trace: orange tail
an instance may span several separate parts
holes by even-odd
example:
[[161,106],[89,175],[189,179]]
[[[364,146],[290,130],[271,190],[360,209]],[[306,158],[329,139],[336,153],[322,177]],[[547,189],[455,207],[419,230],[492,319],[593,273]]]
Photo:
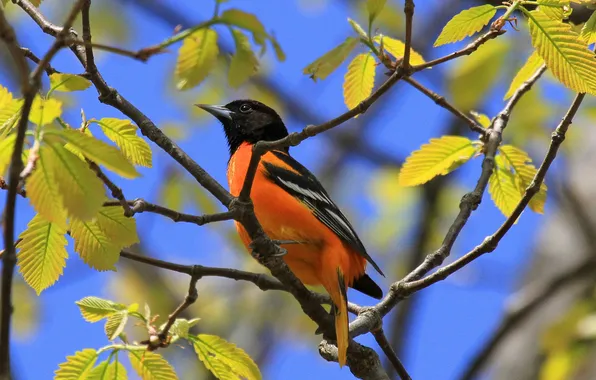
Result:
[[347,294],[344,276],[341,268],[337,267],[337,282],[335,282],[335,286],[328,290],[334,303],[335,319],[335,326],[338,351],[338,360],[340,367],[344,366],[346,364],[347,356],[347,351],[349,340],[347,300]]

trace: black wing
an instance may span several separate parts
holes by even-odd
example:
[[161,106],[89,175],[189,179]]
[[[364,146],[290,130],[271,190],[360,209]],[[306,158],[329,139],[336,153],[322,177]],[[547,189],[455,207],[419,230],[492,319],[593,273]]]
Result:
[[347,243],[352,247],[362,256],[382,275],[385,276],[379,267],[367,253],[365,248],[348,220],[341,212],[337,206],[330,198],[328,194],[316,177],[307,169],[285,152],[277,151],[270,152],[297,172],[295,172],[279,167],[265,161],[262,162],[267,172],[267,178],[273,182],[306,205],[311,211],[315,217],[329,228],[343,241]]

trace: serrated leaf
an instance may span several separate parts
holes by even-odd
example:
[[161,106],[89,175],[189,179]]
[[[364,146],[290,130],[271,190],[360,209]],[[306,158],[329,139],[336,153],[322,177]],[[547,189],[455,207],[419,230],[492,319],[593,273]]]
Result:
[[68,92],[85,90],[91,86],[91,82],[88,80],[78,75],[70,74],[58,73],[54,73],[49,76],[50,81],[50,85],[51,91],[57,91]]
[[76,302],[76,303],[80,310],[83,317],[86,321],[94,323],[115,314],[127,309],[126,305],[121,304],[93,296],[88,296]]
[[103,184],[89,168],[88,165],[72,153],[65,149],[61,142],[51,139],[45,140],[51,148],[58,164],[58,170],[54,172],[62,198],[62,202],[69,215],[84,220],[90,219],[96,215],[103,203],[105,195]]
[[26,184],[27,194],[35,210],[47,220],[56,224],[65,229],[66,227],[66,211],[63,204],[59,186],[56,175],[56,171],[63,170],[60,166],[58,159],[52,148],[42,145],[38,152],[38,158],[35,169],[31,175],[27,180]]
[[104,233],[100,228],[96,220],[90,221],[82,221],[74,218],[71,222],[71,233],[74,240],[74,248],[86,264],[100,271],[111,270],[115,270],[115,265],[119,258],[121,248],[114,243],[111,238]]
[[412,153],[406,160],[400,172],[399,181],[399,186],[414,186],[426,183],[433,178],[439,175],[445,175],[469,160],[477,150],[472,141],[464,137],[456,136],[441,136],[443,137],[431,139],[429,143],[422,145],[420,149]]
[[[596,43],[596,12],[593,12],[589,19],[586,22],[582,28],[580,34],[583,40],[589,45]],[[0,123],[1,125],[1,120]]]
[[20,236],[21,241],[16,245],[19,251],[17,255],[17,264],[20,272],[27,283],[35,290],[38,295],[45,289],[55,283],[62,274],[65,266],[68,255],[65,248],[67,241],[65,237],[66,229],[46,220],[38,214],[28,223],[28,227]]
[[94,365],[97,359],[97,352],[92,349],[86,349],[77,352],[72,356],[68,356],[66,362],[59,364],[59,369],[55,371],[54,380],[86,380]]
[[109,316],[106,322],[105,327],[105,332],[108,338],[108,340],[112,341],[116,339],[123,331],[128,319],[128,312],[126,309],[125,311],[119,312]]
[[[177,318],[172,325],[169,331],[171,335],[183,338],[187,338],[189,333],[189,329],[200,321],[200,318],[196,318],[189,320],[185,319]],[[160,326],[160,331],[165,327],[166,323],[165,323]]]
[[29,121],[36,125],[43,126],[47,125],[51,123],[58,117],[62,115],[62,102],[61,102],[54,98],[44,99],[37,95],[34,99],[32,104],[31,109],[29,116]]
[[495,168],[489,180],[489,192],[494,203],[505,216],[509,217],[512,213],[521,199],[521,196],[516,185],[514,174],[508,169],[501,155],[497,155],[495,158]]
[[568,7],[570,3],[569,0],[538,0],[537,3],[539,10],[549,17],[556,20],[561,21],[564,17],[565,13],[563,7]]
[[96,366],[90,373],[86,380],[127,380],[127,375],[126,368],[118,361],[109,362],[106,360]]
[[236,51],[232,58],[228,74],[228,81],[231,87],[236,88],[244,83],[258,71],[259,63],[254,53],[251,48],[248,38],[245,34],[238,30],[232,30],[232,34],[234,38]]
[[536,11],[530,11],[529,27],[532,43],[538,53],[545,61],[546,65],[556,78],[567,87],[577,92],[584,92],[596,94],[596,60],[593,54],[568,23],[564,23],[550,18],[542,12]]
[[381,12],[386,4],[386,0],[367,0],[367,9],[369,16],[369,24],[373,24],[372,23],[375,19]]
[[507,92],[504,97],[506,99],[510,98],[515,92],[525,81],[529,80],[544,63],[544,61],[535,50],[523,66],[517,73],[514,78]]
[[374,86],[375,72],[375,64],[376,62],[372,54],[368,53],[369,54],[359,54],[350,63],[344,79],[343,89],[344,101],[347,107],[350,109],[354,108],[371,94]]
[[22,100],[18,99],[14,99],[12,94],[5,88],[0,85],[0,138],[6,135],[11,131],[11,127],[16,123],[21,111]]
[[46,133],[61,137],[64,141],[70,144],[82,153],[85,157],[94,162],[101,165],[125,178],[137,178],[139,174],[134,167],[117,148],[77,130],[69,129],[63,130],[53,130]]
[[[536,167],[532,163],[532,161],[528,154],[524,151],[511,145],[502,145],[500,148],[500,153],[507,162],[508,165],[515,170],[515,174],[516,186],[521,197],[524,194],[526,189],[530,186],[537,171]],[[547,187],[543,182],[540,187],[539,191],[533,197],[529,203],[530,209],[535,212],[541,214],[544,212],[544,206],[546,202],[547,192]]]
[[128,247],[139,242],[136,225],[136,220],[132,217],[128,217],[124,215],[124,209],[120,206],[111,206],[109,207],[102,207],[97,216],[97,222],[100,228],[112,241],[112,242],[121,247]]
[[209,29],[201,29],[185,38],[183,43],[178,52],[178,56],[175,70],[176,86],[179,90],[184,90],[192,88],[196,86],[204,80],[216,64],[219,51],[217,43],[218,36],[216,31]]
[[445,26],[434,44],[435,47],[450,43],[457,42],[480,31],[494,16],[497,10],[494,6],[487,4],[464,10],[452,18]]
[[178,379],[174,369],[162,356],[156,353],[148,351],[130,351],[129,356],[132,367],[143,380],[174,380]]
[[474,111],[470,111],[471,114],[474,118],[482,127],[487,128],[490,126],[491,122],[490,118],[485,114]]
[[201,334],[189,337],[199,358],[212,373],[216,377],[221,380],[235,380],[239,379],[254,380],[261,380],[262,376],[259,369],[252,359],[241,349],[235,345],[215,335]]
[[221,15],[221,20],[227,24],[246,30],[252,33],[255,42],[260,45],[264,45],[268,35],[265,28],[256,15],[237,9],[230,9],[225,11]]
[[358,38],[348,37],[343,43],[328,52],[307,66],[303,71],[304,74],[309,75],[313,80],[320,79],[324,79],[339,67],[347,58],[352,51],[357,45],[359,41]]
[[[379,35],[374,37],[374,41],[383,46],[384,50],[392,55],[396,58],[402,58],[404,54],[405,50],[405,43],[399,40],[389,37],[383,35]],[[420,54],[411,48],[410,51],[410,65],[419,65],[425,63],[425,61],[421,54]]]
[[133,164],[151,168],[152,166],[152,152],[150,147],[146,141],[136,133],[137,128],[130,120],[126,120],[114,118],[103,118],[96,122],[101,128],[105,135],[121,149],[123,155]]
[[16,139],[16,132],[1,139],[0,140],[0,176],[4,176],[9,168]]

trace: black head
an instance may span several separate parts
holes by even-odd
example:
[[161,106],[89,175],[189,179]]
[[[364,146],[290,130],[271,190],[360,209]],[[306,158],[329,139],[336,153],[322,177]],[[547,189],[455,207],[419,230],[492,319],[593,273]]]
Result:
[[242,143],[247,142],[253,144],[259,141],[274,141],[283,138],[289,134],[281,118],[274,110],[262,103],[254,100],[236,100],[224,106],[197,104],[197,106],[214,115],[223,125],[228,142],[230,154],[234,153]]

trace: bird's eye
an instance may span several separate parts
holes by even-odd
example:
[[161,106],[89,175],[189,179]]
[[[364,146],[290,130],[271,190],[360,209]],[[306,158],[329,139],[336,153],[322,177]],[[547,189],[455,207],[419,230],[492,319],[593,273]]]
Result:
[[242,104],[239,109],[241,113],[248,113],[252,111],[252,107],[248,104]]

